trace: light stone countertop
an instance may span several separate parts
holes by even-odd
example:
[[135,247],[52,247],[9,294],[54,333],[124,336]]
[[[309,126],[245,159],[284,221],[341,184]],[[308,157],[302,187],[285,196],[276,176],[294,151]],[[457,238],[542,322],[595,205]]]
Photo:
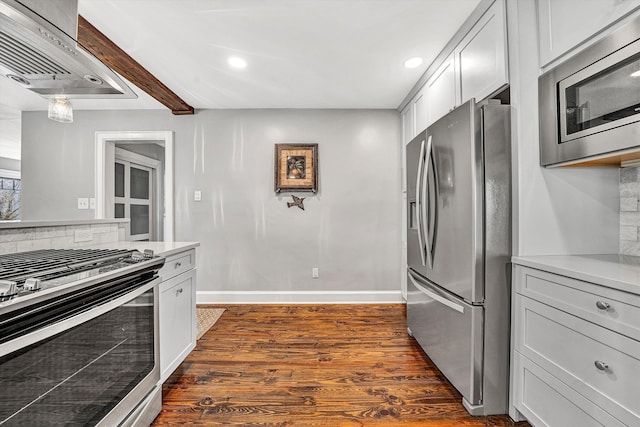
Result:
[[88,249],[112,249],[135,250],[139,250],[141,253],[145,249],[153,250],[155,255],[167,257],[172,255],[178,253],[200,246],[200,242],[147,242],[141,241],[137,242],[123,241],[87,246]]
[[595,255],[520,256],[511,258],[513,263],[519,265],[541,270],[572,278],[597,284],[615,289],[640,295],[640,257],[627,255],[609,254],[599,254]]
[[14,229],[38,227],[51,227],[79,225],[104,224],[125,223],[129,222],[129,218],[123,218],[115,219],[97,219],[75,220],[26,220],[4,221],[0,221],[0,230],[5,229]]

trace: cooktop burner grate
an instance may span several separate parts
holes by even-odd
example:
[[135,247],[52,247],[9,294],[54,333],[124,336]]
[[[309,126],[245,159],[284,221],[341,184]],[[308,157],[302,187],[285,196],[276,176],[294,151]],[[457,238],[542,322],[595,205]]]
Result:
[[60,273],[64,274],[88,268],[92,268],[103,263],[129,256],[132,251],[125,250],[93,249],[49,249],[17,253],[0,256],[0,279],[16,281],[20,283],[29,278],[56,275]]

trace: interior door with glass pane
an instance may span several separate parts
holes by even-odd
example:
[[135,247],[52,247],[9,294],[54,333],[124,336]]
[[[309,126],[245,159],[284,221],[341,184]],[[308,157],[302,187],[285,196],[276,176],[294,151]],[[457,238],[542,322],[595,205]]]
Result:
[[153,204],[152,195],[152,169],[141,165],[118,159],[115,160],[115,218],[130,218],[129,231],[129,240],[136,241],[153,240],[152,217],[152,208]]

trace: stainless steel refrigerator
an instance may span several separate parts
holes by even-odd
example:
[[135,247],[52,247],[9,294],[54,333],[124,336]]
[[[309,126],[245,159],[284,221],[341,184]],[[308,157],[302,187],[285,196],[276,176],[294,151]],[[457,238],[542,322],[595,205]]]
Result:
[[408,329],[430,358],[462,395],[465,408],[473,415],[503,414],[508,412],[509,342],[510,306],[511,170],[509,106],[492,104],[480,106],[471,100],[452,111],[430,126],[406,146],[408,271],[407,310]]

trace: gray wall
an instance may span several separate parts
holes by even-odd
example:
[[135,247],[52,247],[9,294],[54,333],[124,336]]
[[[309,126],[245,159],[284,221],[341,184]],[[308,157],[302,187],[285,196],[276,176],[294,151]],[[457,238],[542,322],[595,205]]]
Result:
[[[200,241],[202,245],[198,250],[198,287],[202,297],[211,300],[290,300],[289,294],[304,293],[295,300],[333,298],[323,296],[323,292],[338,294],[342,291],[354,293],[345,299],[400,299],[400,121],[398,112],[387,110],[203,110],[192,116],[173,117],[168,111],[75,111],[74,124],[60,124],[47,119],[45,112],[24,112],[22,144],[24,219],[72,219],[93,217],[93,211],[76,210],[76,197],[94,197],[94,135],[96,131],[122,131],[171,130],[175,132],[175,234],[178,241]],[[291,195],[276,195],[273,190],[273,144],[283,142],[319,143],[319,194],[297,193],[305,198],[305,210],[286,207]],[[319,267],[320,279],[311,279],[311,267]],[[202,190],[202,202],[193,201],[194,190]],[[257,296],[250,293],[275,291],[284,293]],[[310,297],[307,291],[318,292]]]

